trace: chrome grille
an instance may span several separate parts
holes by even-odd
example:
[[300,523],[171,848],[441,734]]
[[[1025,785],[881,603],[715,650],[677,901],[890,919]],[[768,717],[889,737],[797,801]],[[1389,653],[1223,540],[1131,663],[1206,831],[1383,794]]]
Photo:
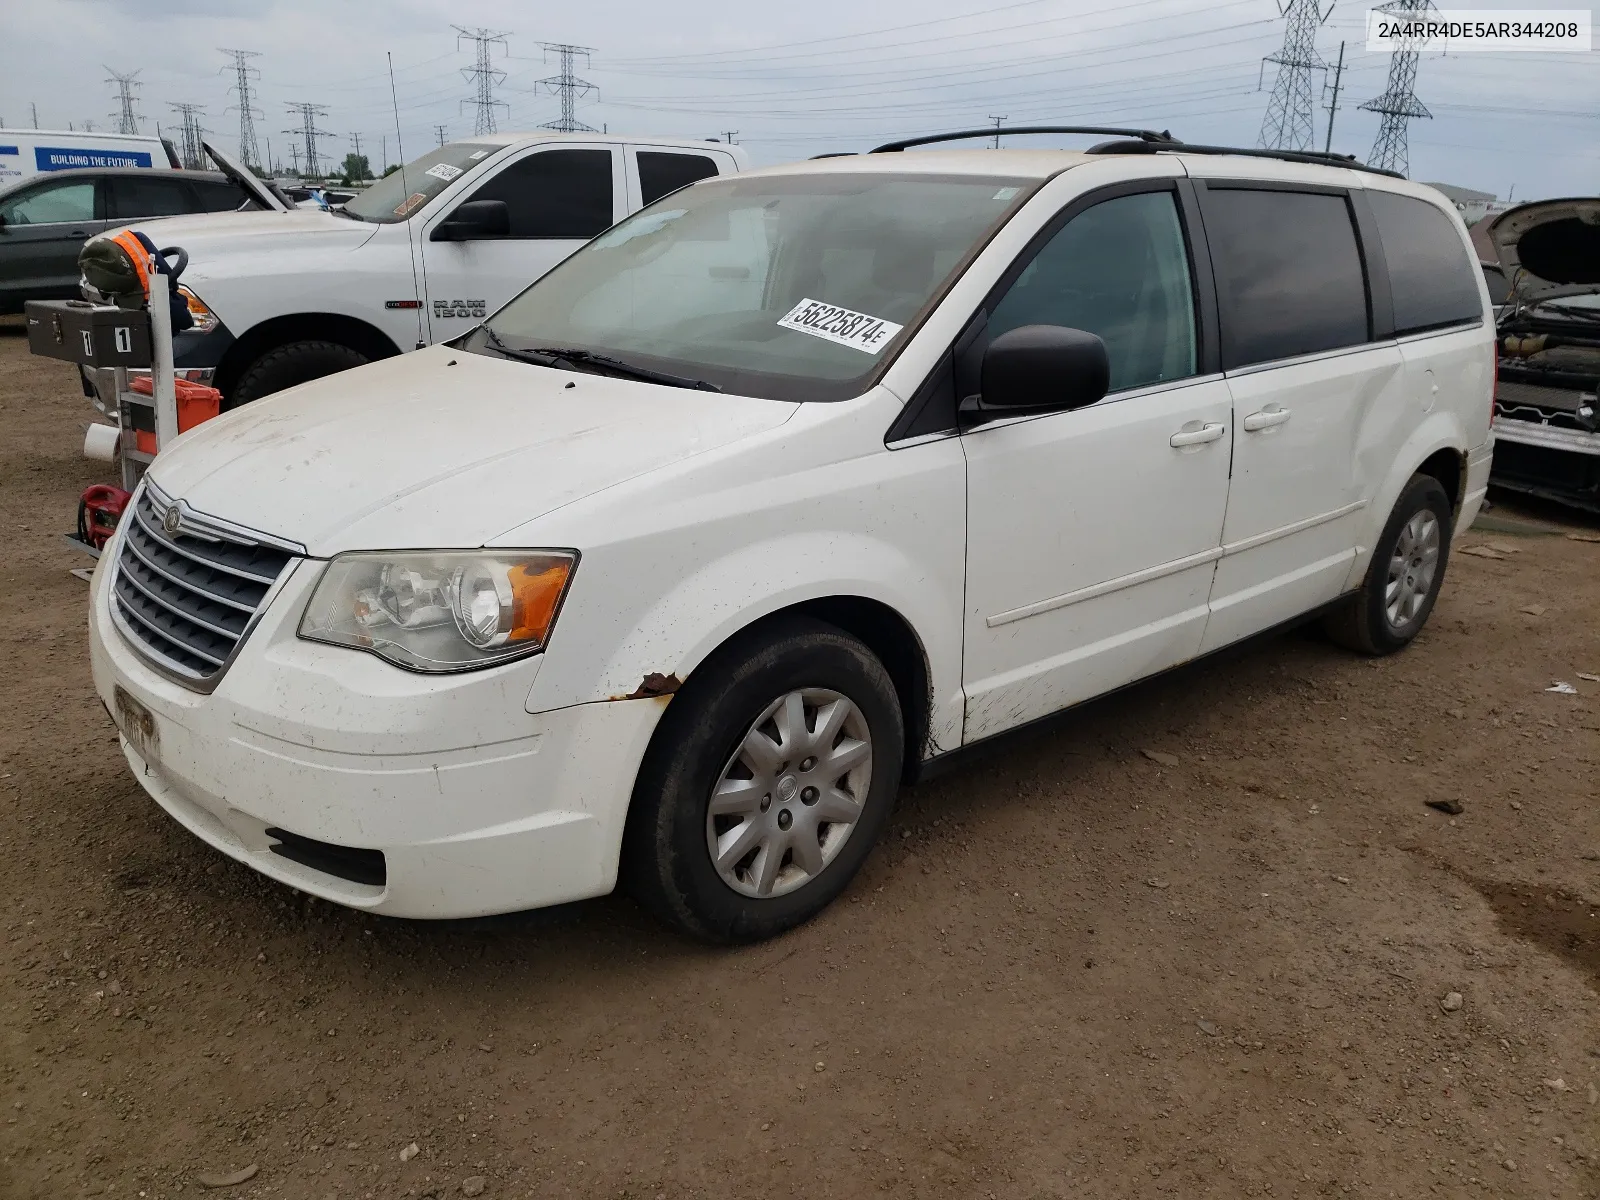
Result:
[[288,543],[232,527],[168,499],[152,484],[145,484],[122,519],[122,536],[111,584],[111,609],[122,634],[152,663],[186,684],[204,689],[215,682],[254,623],[263,603],[294,557]]

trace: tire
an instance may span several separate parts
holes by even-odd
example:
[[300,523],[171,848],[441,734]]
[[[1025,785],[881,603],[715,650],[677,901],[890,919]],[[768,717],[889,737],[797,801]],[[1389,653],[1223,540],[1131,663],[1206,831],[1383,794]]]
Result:
[[1372,559],[1361,589],[1325,618],[1324,628],[1333,641],[1358,652],[1374,656],[1392,654],[1408,645],[1423,628],[1434,606],[1445,576],[1449,553],[1453,514],[1448,496],[1436,479],[1425,475],[1413,475],[1402,492],[1374,548]]
[[261,355],[245,369],[227,398],[224,407],[230,409],[293,386],[365,364],[370,361],[367,356],[345,345],[326,341],[298,341],[279,346]]
[[[832,626],[807,618],[790,618],[757,629],[714,654],[672,698],[647,752],[636,783],[623,848],[623,883],[643,905],[680,932],[707,942],[729,944],[768,939],[809,919],[839,896],[863,863],[889,819],[901,779],[904,751],[903,719],[895,687],[883,665],[864,645]],[[721,870],[713,856],[713,838],[726,854]],[[714,788],[724,797],[715,815],[711,811]]]

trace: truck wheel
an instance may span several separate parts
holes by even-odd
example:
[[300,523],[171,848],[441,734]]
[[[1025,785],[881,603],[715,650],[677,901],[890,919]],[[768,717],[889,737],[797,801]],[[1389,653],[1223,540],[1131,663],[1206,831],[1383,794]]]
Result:
[[1428,619],[1443,582],[1448,559],[1453,516],[1449,500],[1440,483],[1430,476],[1414,475],[1407,484],[1376,544],[1362,588],[1325,619],[1324,629],[1336,643],[1368,655],[1386,655],[1402,649],[1416,637]]
[[262,355],[247,367],[227,398],[224,407],[230,409],[293,386],[365,364],[370,360],[358,351],[342,344],[325,341],[298,341],[276,347]]
[[770,938],[811,918],[840,894],[864,861],[889,818],[900,782],[904,741],[902,715],[894,685],[881,663],[864,645],[832,626],[806,618],[760,628],[711,657],[670,701],[637,778],[624,845],[625,881],[639,901],[676,929],[706,942],[735,943]]

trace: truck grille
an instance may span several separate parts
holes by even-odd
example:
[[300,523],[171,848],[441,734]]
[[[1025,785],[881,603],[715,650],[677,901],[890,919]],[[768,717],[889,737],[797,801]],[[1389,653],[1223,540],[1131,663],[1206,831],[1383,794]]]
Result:
[[[122,537],[111,583],[111,609],[123,634],[147,658],[181,682],[203,689],[215,682],[254,623],[265,599],[295,555],[263,534],[259,540],[169,500],[148,482],[124,517]],[[168,532],[168,515],[176,509],[176,532]]]

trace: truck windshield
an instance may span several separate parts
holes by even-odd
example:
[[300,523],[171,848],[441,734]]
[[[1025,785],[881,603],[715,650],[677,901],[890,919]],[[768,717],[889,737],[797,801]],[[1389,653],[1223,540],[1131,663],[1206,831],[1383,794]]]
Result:
[[505,147],[462,142],[448,144],[429,152],[379,180],[345,204],[345,212],[369,222],[391,223],[400,221],[413,214],[453,181]]
[[963,268],[1030,193],[1037,181],[1014,178],[843,172],[709,180],[676,192],[597,237],[501,309],[460,345],[467,350],[577,350],[712,384],[727,392],[784,400],[839,400],[860,394],[884,369]]

